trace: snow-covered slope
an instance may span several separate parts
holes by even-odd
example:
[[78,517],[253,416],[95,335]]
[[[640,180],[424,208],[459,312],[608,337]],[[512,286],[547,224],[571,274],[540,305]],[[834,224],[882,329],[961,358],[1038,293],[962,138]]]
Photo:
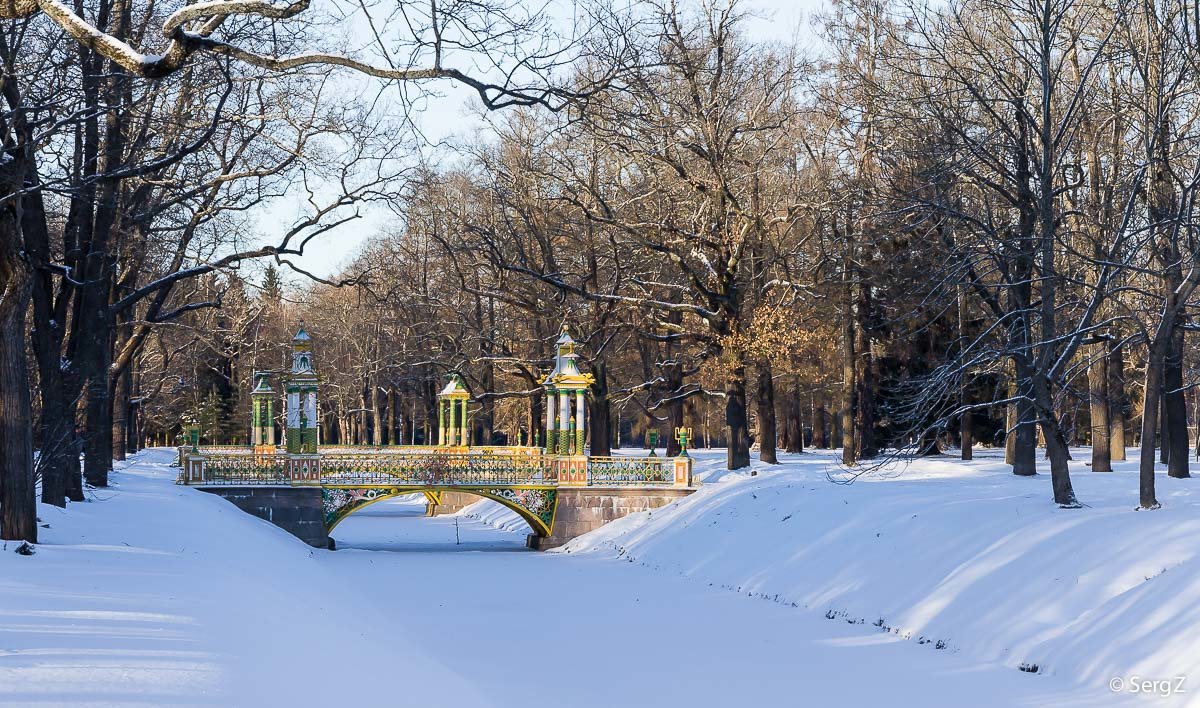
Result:
[[[523,551],[521,524],[509,534],[460,517],[427,519],[405,499],[374,505],[338,525],[340,551],[316,550],[215,496],[174,486],[170,451],[149,450],[112,476],[115,486],[65,510],[41,507],[46,527],[34,557],[0,552],[0,705],[521,706],[548,700],[582,708],[615,706],[844,705],[998,706],[1144,704],[1124,686],[1120,696],[1108,691],[1108,681],[1199,676],[1195,602],[1197,501],[1190,480],[1161,480],[1162,512],[1134,512],[1134,474],[1093,475],[1079,464],[1076,484],[1089,509],[1059,512],[1048,501],[1048,479],[1012,479],[995,457],[978,461],[926,460],[894,475],[838,486],[825,479],[825,454],[806,454],[757,475],[720,473],[718,457],[699,457],[711,483],[681,503],[619,521],[548,555]],[[1151,704],[1187,705],[1200,691],[1192,690]],[[503,516],[482,504],[468,511],[504,525]],[[1040,664],[1042,676],[1014,670],[1022,661]]]
[[713,479],[690,498],[655,511],[628,517],[573,541],[559,551],[613,555],[730,590],[824,613],[836,621],[860,622],[982,660],[1037,667],[1090,689],[1119,677],[1127,683],[1134,677],[1163,680],[1191,675],[1196,702],[1200,696],[1200,480],[1158,479],[1161,511],[1138,512],[1135,462],[1119,463],[1115,473],[1093,473],[1087,468],[1088,450],[1076,450],[1072,476],[1084,510],[1060,510],[1050,503],[1049,475],[1021,479],[1010,474],[999,451],[979,450],[971,463],[947,457],[924,459],[846,484],[830,482],[837,458],[826,452],[786,455],[778,467],[755,463],[754,473],[721,474],[719,453],[699,452],[698,465]]
[[16,555],[11,541],[0,555],[0,705],[198,705],[293,706],[338,705],[347,694],[344,674],[317,675],[331,664],[331,652],[357,676],[405,675],[415,679],[405,692],[416,702],[435,706],[445,701],[481,704],[455,689],[457,674],[432,660],[404,634],[389,635],[386,645],[363,639],[353,603],[338,604],[345,593],[338,579],[318,562],[328,552],[312,550],[282,530],[242,512],[222,498],[174,485],[173,450],[145,450],[132,465],[118,464],[111,489],[95,492],[93,503],[72,504],[67,511],[41,505],[42,541],[32,558]]

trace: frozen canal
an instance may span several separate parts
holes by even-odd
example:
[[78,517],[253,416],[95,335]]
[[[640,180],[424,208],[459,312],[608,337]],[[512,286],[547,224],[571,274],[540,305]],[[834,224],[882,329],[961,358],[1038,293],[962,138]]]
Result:
[[952,706],[1095,705],[1102,696],[1078,694],[1055,676],[1029,675],[881,633],[872,627],[827,620],[819,610],[797,609],[597,554],[539,553],[523,549],[523,536],[459,518],[457,546],[454,517],[423,518],[421,506],[382,502],[357,512],[334,529],[339,551],[310,549],[279,529],[243,513],[221,498],[174,485],[170,450],[150,450],[114,476],[114,488],[66,511],[42,507],[46,528],[35,556],[0,553],[0,705],[439,706],[596,706]]
[[[819,613],[786,607],[615,560],[525,550],[523,534],[501,531],[463,517],[424,517],[422,505],[380,502],[352,515],[335,530],[339,550],[322,558],[334,577],[355,577],[344,591],[366,607],[397,607],[397,625],[434,660],[461,674],[443,687],[447,706],[479,701],[487,705],[525,706],[543,699],[558,706],[724,706],[1035,705],[1045,703],[1092,705],[1094,700],[1055,692],[1052,679],[1002,668],[973,666],[952,654],[882,634],[872,628],[827,620]],[[373,628],[375,640],[384,640],[387,627]]]

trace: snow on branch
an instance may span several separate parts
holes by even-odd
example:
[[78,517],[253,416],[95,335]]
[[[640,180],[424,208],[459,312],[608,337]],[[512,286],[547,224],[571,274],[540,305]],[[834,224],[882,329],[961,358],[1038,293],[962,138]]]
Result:
[[[226,56],[273,72],[315,65],[345,68],[372,77],[398,81],[449,79],[473,88],[488,109],[540,105],[556,111],[604,86],[608,79],[592,82],[596,89],[579,91],[549,86],[525,87],[510,85],[512,71],[504,72],[504,83],[493,83],[443,64],[443,38],[439,23],[443,21],[435,4],[431,19],[435,32],[432,65],[409,67],[379,66],[343,55],[318,52],[305,52],[289,56],[274,56],[253,51],[211,36],[228,17],[246,16],[285,21],[298,16],[309,8],[311,0],[277,3],[266,0],[207,0],[188,5],[173,12],[164,21],[161,32],[169,43],[161,53],[145,54],[123,40],[96,27],[59,0],[0,0],[0,19],[27,18],[41,12],[63,29],[76,42],[109,60],[131,74],[145,78],[162,78],[180,70],[196,52]],[[528,60],[518,64],[529,67]]]

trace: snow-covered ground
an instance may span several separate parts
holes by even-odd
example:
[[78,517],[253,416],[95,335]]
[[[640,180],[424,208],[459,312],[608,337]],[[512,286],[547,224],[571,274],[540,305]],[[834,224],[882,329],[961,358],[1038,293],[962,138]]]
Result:
[[[1074,450],[1073,481],[1084,510],[1061,510],[1052,505],[1048,473],[1031,479],[1012,476],[1000,450],[976,450],[973,462],[943,456],[893,466],[847,485],[828,481],[840,474],[836,450],[782,456],[780,466],[754,464],[753,472],[725,473],[723,451],[698,452],[697,467],[709,482],[688,500],[654,512],[628,517],[568,544],[562,551],[616,557],[711,586],[813,612],[962,656],[1016,669],[1024,665],[1087,692],[1115,687],[1125,697],[1170,694],[1168,704],[1200,704],[1200,479],[1177,480],[1158,474],[1159,511],[1137,512],[1136,450],[1111,473],[1092,473],[1087,465],[1089,449]],[[504,517],[482,504],[463,511],[492,522]]]
[[[809,453],[752,476],[717,473],[717,456],[699,453],[710,483],[684,502],[614,523],[553,553],[524,551],[525,528],[497,529],[470,516],[505,525],[505,515],[482,503],[455,517],[425,518],[411,500],[378,503],[338,525],[338,552],[315,550],[212,495],[172,485],[171,452],[151,449],[113,475],[116,486],[64,512],[43,506],[42,543],[33,557],[0,552],[0,705],[88,705],[409,706],[599,706],[866,705],[977,706],[1134,704],[1183,705],[1200,696],[1200,643],[1196,630],[1198,497],[1189,480],[1161,480],[1162,511],[1135,513],[1136,480],[1131,471],[1092,475],[1080,464],[1075,486],[1088,509],[1060,512],[1049,503],[1048,479],[1014,479],[986,452],[974,463],[929,459],[894,475],[836,486],[825,479],[831,456]],[[1157,699],[1108,689],[1110,678],[1168,679],[1192,673],[1192,692]],[[1016,670],[1022,662],[1039,663],[1039,675]]]

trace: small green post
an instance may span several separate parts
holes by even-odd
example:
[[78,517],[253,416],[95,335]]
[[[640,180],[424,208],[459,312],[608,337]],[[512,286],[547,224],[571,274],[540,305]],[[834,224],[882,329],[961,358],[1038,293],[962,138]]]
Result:
[[682,457],[688,457],[687,446],[692,434],[691,428],[681,426],[676,428],[675,434],[681,448],[679,456]]

